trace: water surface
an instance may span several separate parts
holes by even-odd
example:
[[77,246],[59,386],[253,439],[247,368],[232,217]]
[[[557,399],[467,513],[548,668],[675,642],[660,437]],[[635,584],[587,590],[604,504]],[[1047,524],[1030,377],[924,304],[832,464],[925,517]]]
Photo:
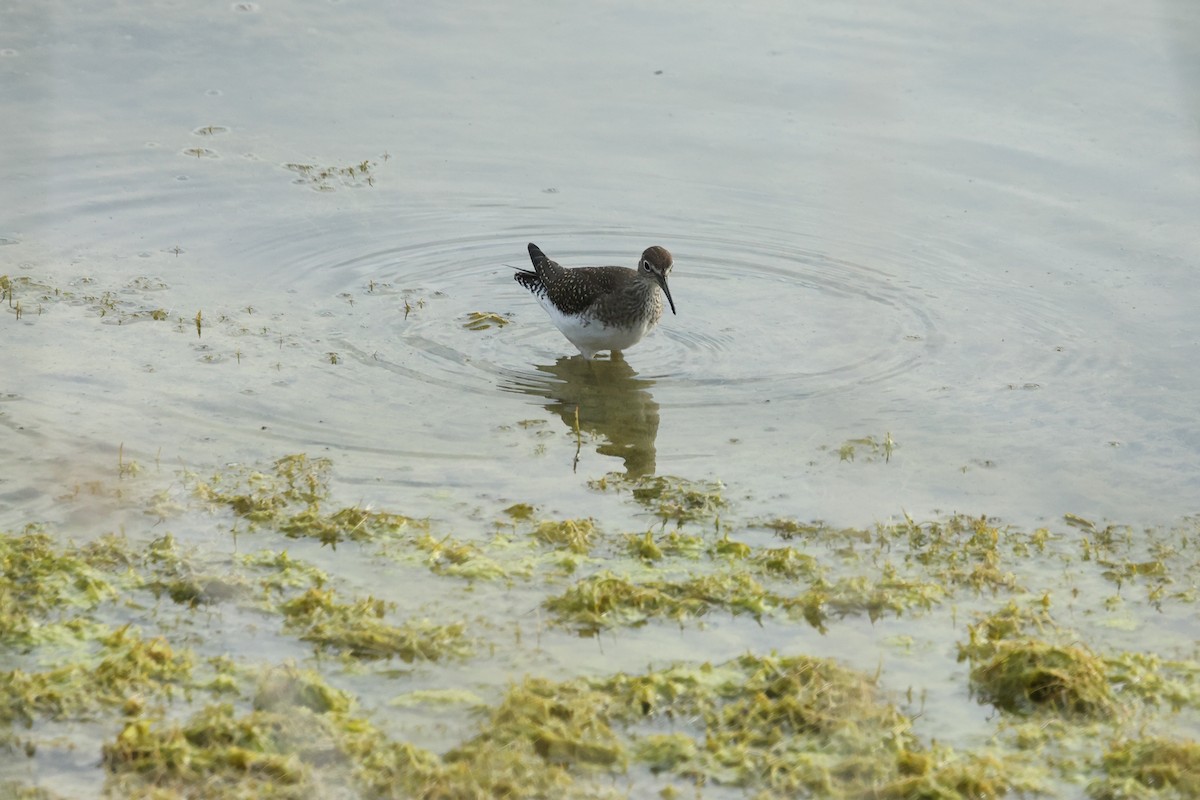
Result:
[[[0,11],[0,272],[46,286],[0,319],[5,362],[0,385],[0,524],[48,521],[80,537],[139,518],[116,502],[63,503],[75,486],[110,479],[120,457],[156,465],[163,478],[304,452],[332,459],[342,501],[391,507],[469,536],[512,502],[532,503],[544,517],[593,517],[612,532],[651,526],[640,509],[587,487],[608,472],[722,481],[742,517],[778,516],[864,527],[908,515],[987,514],[1021,526],[1060,525],[1064,513],[1139,525],[1168,525],[1200,510],[1198,259],[1200,255],[1200,64],[1195,51],[1200,15],[1189,3],[971,5],[930,1],[906,8],[817,2],[729,9],[705,3],[605,4],[572,10],[531,3],[397,9],[385,3],[19,4]],[[531,240],[563,264],[632,264],[648,244],[671,249],[677,313],[621,360],[586,365],[510,275]],[[786,642],[732,623],[680,635],[659,656],[706,660]],[[873,670],[886,631],[849,621],[836,637],[794,631],[788,646],[819,648]],[[644,664],[662,643],[652,634],[628,633],[586,669]],[[581,670],[574,641],[546,641],[553,669]],[[867,438],[897,444],[887,459],[842,445]],[[500,314],[508,324],[470,329],[472,312]],[[891,687],[902,689],[921,669],[898,666]],[[353,580],[381,592],[387,575],[356,574]],[[175,525],[202,539],[205,519]]]

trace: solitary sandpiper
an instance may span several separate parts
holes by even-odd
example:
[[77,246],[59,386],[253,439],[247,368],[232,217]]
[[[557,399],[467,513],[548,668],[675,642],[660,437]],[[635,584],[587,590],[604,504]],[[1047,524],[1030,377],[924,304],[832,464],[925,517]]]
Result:
[[530,242],[528,249],[534,270],[519,269],[514,278],[532,293],[560,331],[590,361],[600,351],[621,351],[639,342],[661,319],[663,311],[661,288],[674,314],[675,310],[667,282],[672,266],[672,257],[664,247],[651,246],[643,252],[637,270],[618,266],[565,268],[549,258],[535,245]]

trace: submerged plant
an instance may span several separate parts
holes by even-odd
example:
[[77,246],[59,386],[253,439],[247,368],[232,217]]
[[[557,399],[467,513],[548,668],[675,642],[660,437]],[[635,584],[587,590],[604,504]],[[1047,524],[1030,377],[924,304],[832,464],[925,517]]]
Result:
[[499,314],[492,312],[477,312],[468,313],[463,327],[469,330],[480,331],[489,329],[493,327],[501,328],[508,324],[511,320]]
[[629,491],[633,499],[663,521],[679,524],[704,520],[717,521],[721,510],[727,505],[723,495],[723,485],[717,481],[695,481],[674,476],[652,475],[632,478],[620,473],[611,473],[599,479],[589,481],[589,487],[599,491]]
[[292,538],[312,538],[332,547],[344,541],[368,542],[396,535],[412,527],[425,528],[427,523],[404,515],[355,506],[345,507],[329,512],[324,509],[330,490],[331,461],[324,458],[310,459],[306,454],[293,454],[274,461],[272,473],[249,471],[241,474],[217,475],[207,481],[196,481],[194,490],[199,497],[213,504],[228,507],[238,516],[257,526],[273,528]]
[[1115,706],[1105,671],[1103,660],[1084,648],[1050,644],[1035,640],[1017,640],[998,643],[992,656],[974,665],[971,671],[972,685],[981,699],[1006,711],[1028,713],[1041,708],[1088,717],[1105,717],[1112,713]]
[[466,655],[469,650],[464,634],[465,626],[460,623],[445,625],[422,620],[393,625],[383,621],[390,605],[373,597],[361,598],[350,603],[337,602],[335,591],[313,587],[303,594],[282,603],[279,608],[287,620],[287,628],[299,633],[301,639],[313,643],[318,649],[340,652],[357,659],[377,659],[398,658],[405,662],[420,660],[432,661]]
[[1158,737],[1146,737],[1137,739],[1116,741],[1110,744],[1103,756],[1102,763],[1105,776],[1088,785],[1088,795],[1095,800],[1121,800],[1132,797],[1192,798],[1200,797],[1200,743],[1193,741],[1174,740]]

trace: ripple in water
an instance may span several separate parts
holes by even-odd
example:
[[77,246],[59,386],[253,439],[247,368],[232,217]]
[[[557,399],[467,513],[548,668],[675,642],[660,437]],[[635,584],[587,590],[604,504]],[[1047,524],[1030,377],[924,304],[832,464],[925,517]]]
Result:
[[[688,394],[672,398],[673,405],[720,405],[809,397],[882,381],[910,369],[942,341],[925,304],[927,296],[883,270],[838,259],[755,232],[744,239],[622,231],[557,230],[534,239],[554,258],[569,266],[603,263],[633,266],[643,247],[659,242],[672,250],[676,261],[671,283],[679,315],[667,315],[656,330],[625,355],[638,374],[657,383],[660,390],[686,389]],[[361,326],[338,337],[337,345],[359,360],[432,385],[481,393],[548,380],[543,367],[577,351],[553,326],[530,295],[510,278],[513,266],[524,266],[526,230],[416,243],[322,265],[309,276],[292,274],[292,281],[338,281],[323,287],[338,293],[390,294],[395,302],[358,310]],[[509,324],[476,331],[467,328],[468,315],[481,310],[507,317]],[[578,247],[595,239],[629,241],[629,252]]]

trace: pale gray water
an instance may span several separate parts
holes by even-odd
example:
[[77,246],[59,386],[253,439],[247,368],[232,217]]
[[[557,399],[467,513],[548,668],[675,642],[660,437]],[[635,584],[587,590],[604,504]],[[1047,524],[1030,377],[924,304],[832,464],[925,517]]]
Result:
[[[638,528],[629,508],[585,485],[610,470],[721,479],[743,511],[852,525],[959,510],[1037,526],[1067,513],[1139,524],[1167,523],[1200,511],[1200,290],[1200,9],[1191,3],[929,3],[764,3],[734,11],[716,3],[470,4],[451,9],[383,3],[25,3],[0,8],[0,273],[118,297],[125,311],[167,308],[172,321],[107,325],[85,306],[52,303],[0,317],[0,526],[64,516],[58,498],[73,484],[111,474],[121,442],[127,458],[206,470],[303,451],[332,458],[343,498],[427,516],[461,531],[513,501],[535,503],[548,515],[591,516]],[[648,244],[673,251],[676,309],[603,385],[563,358],[575,352],[510,276],[531,240],[564,264],[633,263]],[[842,441],[890,433],[899,446],[889,463],[838,460]],[[373,179],[331,177],[324,192],[284,164],[346,167],[366,161]],[[760,635],[705,631],[704,659],[737,654]],[[474,332],[463,326],[474,310],[510,315],[511,325]],[[104,509],[66,519],[81,530],[111,521]],[[574,405],[588,437],[575,472]],[[634,632],[623,643],[632,662],[646,659]],[[681,634],[678,657],[704,649]]]
[[[51,319],[5,334],[21,354],[3,388],[18,395],[8,414],[53,454],[113,447],[213,462],[274,450],[329,446],[344,471],[393,481],[483,489],[547,502],[576,493],[564,452],[518,461],[494,428],[539,412],[536,399],[503,392],[571,351],[507,274],[531,239],[565,263],[631,263],[648,242],[672,248],[680,313],[628,356],[659,409],[658,470],[719,478],[780,500],[780,512],[857,523],[909,510],[984,508],[1021,521],[1073,512],[1120,519],[1166,519],[1197,509],[1195,258],[1199,154],[1191,7],[1161,3],[1138,12],[1064,7],[844,9],[838,4],[781,5],[731,14],[687,4],[645,10],[611,5],[574,17],[533,6],[451,12],[344,4],[207,6],[170,3],[112,9],[50,4],[5,12],[3,207],[6,269],[117,290],[143,275],[167,284],[145,302],[213,320],[252,305],[273,333],[297,339],[291,353],[214,329],[203,343],[138,329],[150,341],[63,342]],[[814,457],[815,447],[890,431],[902,449],[890,470],[863,471]],[[374,186],[312,192],[281,164],[348,165],[374,159]],[[476,309],[514,315],[505,330],[464,331],[460,317]],[[593,475],[621,465],[591,453],[582,466]],[[427,303],[404,321],[399,289]],[[199,345],[224,359],[222,366],[196,365]],[[392,293],[365,296],[370,280],[393,285]],[[89,408],[86,420],[61,417],[74,403]],[[344,355],[336,369],[318,358],[326,350]]]

